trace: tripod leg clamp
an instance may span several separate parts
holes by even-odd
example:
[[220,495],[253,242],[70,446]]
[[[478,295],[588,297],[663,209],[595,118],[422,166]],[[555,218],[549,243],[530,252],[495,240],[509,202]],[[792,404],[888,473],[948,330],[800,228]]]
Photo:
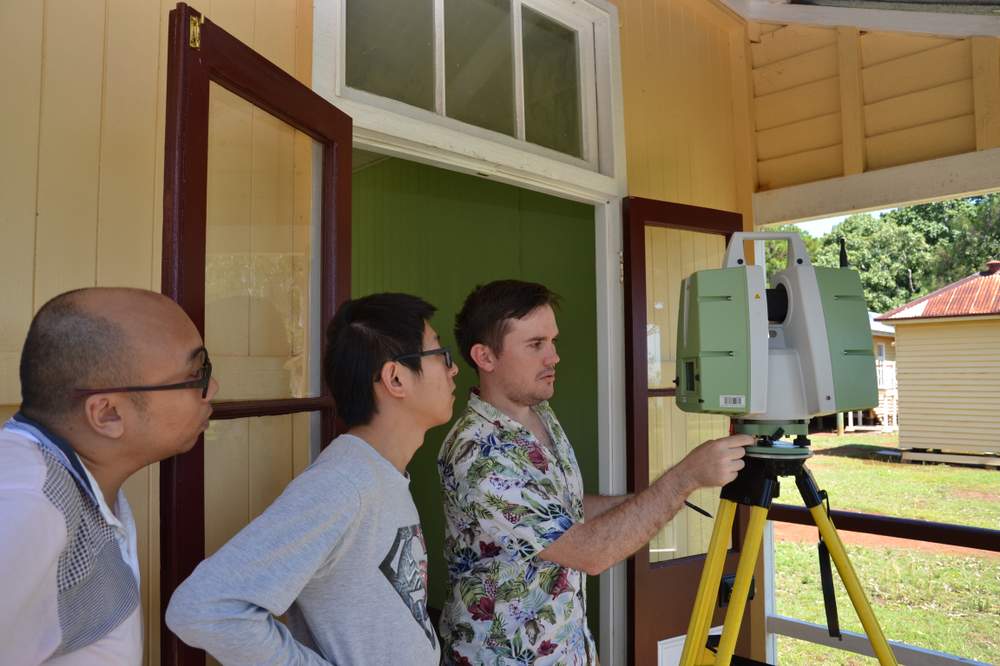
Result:
[[839,624],[835,591],[833,581],[831,561],[828,547],[821,537],[818,543],[820,577],[827,623],[830,637],[842,639]]

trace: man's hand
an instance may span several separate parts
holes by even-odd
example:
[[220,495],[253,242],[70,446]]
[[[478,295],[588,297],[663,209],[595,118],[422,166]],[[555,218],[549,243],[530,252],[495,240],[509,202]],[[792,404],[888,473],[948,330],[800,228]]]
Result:
[[745,465],[744,459],[745,447],[754,444],[754,437],[742,434],[706,441],[693,450],[673,468],[667,473],[673,475],[686,491],[690,492],[705,487],[721,487],[734,480],[739,472]]
[[745,447],[754,443],[754,439],[747,435],[737,435],[705,442],[692,451],[679,463],[663,474],[658,480],[636,495],[628,497],[593,518],[588,515],[586,521],[574,525],[554,542],[539,553],[541,558],[594,575],[598,574],[640,548],[683,507],[684,500],[695,490],[705,487],[722,486],[736,478],[738,471],[744,467]]

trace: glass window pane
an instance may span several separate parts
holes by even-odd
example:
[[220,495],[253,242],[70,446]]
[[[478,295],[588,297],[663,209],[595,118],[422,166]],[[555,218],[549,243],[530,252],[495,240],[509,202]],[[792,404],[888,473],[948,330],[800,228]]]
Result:
[[[677,463],[690,451],[706,440],[723,436],[728,433],[729,420],[726,416],[687,414],[677,409],[673,397],[654,397],[648,399],[649,445],[649,481],[654,481],[665,471]],[[685,507],[652,539],[649,546],[651,563],[706,553],[714,521]],[[719,488],[707,488],[696,491],[687,499],[715,516],[719,503]]]
[[697,270],[721,267],[725,248],[724,236],[651,226],[645,226],[646,277],[647,357],[648,383],[650,388],[673,388],[675,376],[676,342],[681,281]]
[[373,1],[348,0],[346,11],[346,82],[348,86],[433,111],[435,101],[433,4],[431,0],[383,0]]
[[513,76],[514,72],[512,45],[510,0],[444,0],[445,35],[445,67],[446,85],[445,108],[448,116],[467,123],[513,136],[515,131]]
[[206,556],[214,552],[272,503],[292,479],[306,467],[319,449],[320,423],[319,413],[299,413],[286,415],[217,421],[212,421],[204,436],[205,482],[205,522]]
[[318,294],[318,285],[310,277],[316,265],[313,237],[319,224],[316,200],[320,189],[314,185],[314,154],[320,150],[312,139],[214,83],[210,87],[210,123],[206,219],[205,338],[220,385],[218,399],[261,399],[318,396],[319,384],[317,352],[310,353],[310,346],[318,346],[318,314],[314,317],[311,293]]
[[526,140],[571,155],[582,157],[581,99],[581,85],[579,76],[577,32],[527,7],[522,8],[522,37],[523,41],[525,122]]

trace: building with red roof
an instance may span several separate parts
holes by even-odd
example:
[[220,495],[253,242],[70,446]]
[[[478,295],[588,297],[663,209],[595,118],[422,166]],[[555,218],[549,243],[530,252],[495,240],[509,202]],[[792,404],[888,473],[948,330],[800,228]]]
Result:
[[899,403],[900,447],[904,449],[1000,454],[1000,260],[991,260],[983,270],[879,316],[878,321],[894,325],[896,332],[896,365]]

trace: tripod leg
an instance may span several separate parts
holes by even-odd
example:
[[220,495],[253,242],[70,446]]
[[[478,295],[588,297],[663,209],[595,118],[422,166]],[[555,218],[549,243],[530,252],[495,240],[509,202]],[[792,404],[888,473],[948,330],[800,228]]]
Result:
[[820,504],[809,509],[842,579],[849,596],[872,646],[874,652],[882,666],[898,664],[866,597],[837,532],[824,507]]
[[736,511],[737,503],[722,498],[718,509],[696,597],[679,666],[696,666],[704,654],[713,610],[721,581],[721,576]]
[[724,623],[723,631],[715,662],[717,666],[728,666],[732,659],[748,595],[753,574],[763,537],[763,533],[769,508],[757,506],[751,506],[749,522],[738,564],[735,581]]

